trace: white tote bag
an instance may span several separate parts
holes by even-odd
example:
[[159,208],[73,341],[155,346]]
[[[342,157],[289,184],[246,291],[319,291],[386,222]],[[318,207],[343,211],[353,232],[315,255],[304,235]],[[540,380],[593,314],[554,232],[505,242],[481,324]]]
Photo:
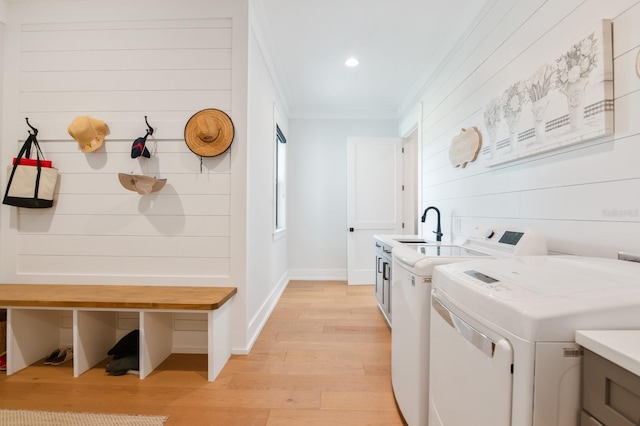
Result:
[[[25,142],[18,155],[14,160],[12,165],[7,166],[7,173],[8,179],[3,204],[29,208],[48,208],[53,206],[54,195],[58,177],[58,170],[51,166],[51,162],[45,160],[35,137],[32,133]],[[30,150],[34,146],[37,159],[29,159]]]

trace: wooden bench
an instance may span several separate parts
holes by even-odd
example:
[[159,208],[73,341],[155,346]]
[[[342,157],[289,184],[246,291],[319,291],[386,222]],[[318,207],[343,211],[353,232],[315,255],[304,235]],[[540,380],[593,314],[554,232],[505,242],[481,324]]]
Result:
[[117,312],[134,311],[139,313],[140,347],[140,379],[144,378],[172,353],[173,341],[173,313],[200,312],[207,314],[207,330],[208,380],[213,382],[231,355],[231,303],[227,303],[238,291],[233,287],[201,287],[32,284],[0,284],[0,308],[7,308],[7,374],[10,375],[46,357],[52,349],[60,346],[60,311],[71,310],[73,314],[74,378],[106,359],[108,350],[117,343],[116,328]]

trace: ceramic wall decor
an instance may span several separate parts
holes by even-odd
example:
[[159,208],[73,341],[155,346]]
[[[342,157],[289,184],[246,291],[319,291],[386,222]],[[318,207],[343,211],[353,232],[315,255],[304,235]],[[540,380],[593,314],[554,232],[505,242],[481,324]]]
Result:
[[453,167],[466,167],[467,163],[475,161],[482,145],[482,136],[476,127],[472,127],[468,129],[461,129],[461,132],[457,136],[452,139],[449,152],[449,158]]

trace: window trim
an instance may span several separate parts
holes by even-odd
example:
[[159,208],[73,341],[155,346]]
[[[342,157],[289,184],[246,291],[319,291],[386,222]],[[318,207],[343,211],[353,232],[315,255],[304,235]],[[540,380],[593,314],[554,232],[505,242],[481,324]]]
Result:
[[[287,223],[287,216],[286,212],[287,206],[287,196],[286,192],[287,174],[287,164],[286,146],[287,140],[283,130],[279,123],[279,116],[274,104],[274,129],[273,140],[275,144],[274,149],[274,153],[273,192],[273,237],[274,241],[281,238],[286,235]],[[283,205],[279,202],[280,198],[278,189],[279,183],[279,166],[284,167],[284,201]],[[284,155],[284,164],[280,164],[281,158],[279,150],[280,145],[285,146]],[[284,209],[283,225],[278,223],[278,218],[279,209]]]

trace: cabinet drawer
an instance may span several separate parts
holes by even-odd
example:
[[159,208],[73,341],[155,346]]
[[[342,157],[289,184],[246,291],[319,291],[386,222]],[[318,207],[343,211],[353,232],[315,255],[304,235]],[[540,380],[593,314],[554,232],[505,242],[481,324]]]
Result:
[[[585,349],[583,363],[583,385],[582,389],[583,408],[605,426],[627,426],[640,425],[640,378],[627,370],[590,351]],[[588,425],[597,423],[581,423]]]

